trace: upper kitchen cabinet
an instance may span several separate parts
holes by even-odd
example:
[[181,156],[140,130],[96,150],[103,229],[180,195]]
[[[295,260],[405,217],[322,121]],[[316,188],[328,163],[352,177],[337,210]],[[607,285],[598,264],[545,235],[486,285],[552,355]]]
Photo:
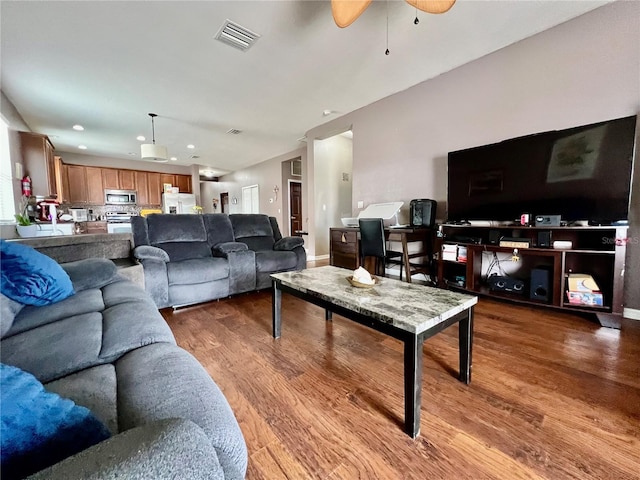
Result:
[[102,169],[98,167],[88,167],[80,165],[66,165],[66,170],[69,188],[68,202],[73,205],[100,205],[104,204],[104,193],[102,173]]
[[54,147],[47,136],[29,132],[19,132],[23,169],[26,175],[29,175],[32,181],[32,189],[33,195],[50,196],[58,195],[56,180],[56,174],[54,154]]
[[175,187],[178,187],[180,193],[192,193],[191,177],[190,175],[170,174],[161,174],[161,180],[162,188],[165,184],[169,184]]
[[148,188],[148,205],[161,205],[162,184],[161,179],[162,175],[159,173],[147,172]]
[[136,190],[135,174],[134,170],[107,168],[101,168],[103,189]]
[[175,175],[176,178],[174,186],[179,187],[179,193],[192,193],[191,179],[191,175]]
[[131,170],[118,170],[119,188],[125,190],[136,190],[136,186],[135,171]]
[[119,171],[115,169],[107,168],[101,168],[102,184],[104,189],[120,189],[119,184],[119,174],[118,176]]

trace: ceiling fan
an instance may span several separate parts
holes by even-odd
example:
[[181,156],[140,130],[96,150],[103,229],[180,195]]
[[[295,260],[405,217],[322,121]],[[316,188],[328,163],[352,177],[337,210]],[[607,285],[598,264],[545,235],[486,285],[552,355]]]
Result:
[[[331,0],[333,18],[335,22],[340,28],[344,28],[352,24],[366,9],[373,0]],[[445,13],[452,7],[456,0],[406,0],[406,2],[420,10],[430,13],[436,14]]]

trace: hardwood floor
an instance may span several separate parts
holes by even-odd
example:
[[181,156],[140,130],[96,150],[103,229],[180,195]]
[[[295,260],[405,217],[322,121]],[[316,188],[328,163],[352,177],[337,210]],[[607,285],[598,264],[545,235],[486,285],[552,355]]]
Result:
[[640,479],[640,322],[625,321],[622,331],[607,329],[579,316],[481,299],[475,311],[472,382],[468,387],[456,379],[458,366],[457,325],[425,342],[420,436],[414,441],[403,433],[403,355],[401,343],[334,314],[334,322],[325,322],[323,310],[284,294],[282,338],[274,340],[271,335],[271,296],[268,290],[171,312],[162,310],[180,345],[196,355],[226,395],[238,419],[249,449],[248,479],[582,479]]

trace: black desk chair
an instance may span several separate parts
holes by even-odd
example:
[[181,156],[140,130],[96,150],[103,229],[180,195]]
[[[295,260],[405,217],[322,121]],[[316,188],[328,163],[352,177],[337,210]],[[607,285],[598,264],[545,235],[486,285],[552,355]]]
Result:
[[[366,257],[376,257],[376,275],[385,276],[386,264],[390,259],[400,258],[400,280],[402,280],[402,253],[398,252],[387,251],[383,220],[381,218],[359,219],[360,239],[360,265],[364,267],[364,261]],[[399,261],[393,260],[397,263]]]

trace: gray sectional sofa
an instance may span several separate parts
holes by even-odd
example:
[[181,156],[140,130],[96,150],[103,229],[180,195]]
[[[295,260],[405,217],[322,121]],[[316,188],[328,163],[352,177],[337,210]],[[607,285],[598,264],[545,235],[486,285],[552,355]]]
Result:
[[[35,474],[32,478],[45,479],[98,478],[177,478],[243,479],[247,469],[247,451],[241,431],[227,400],[201,364],[190,354],[177,346],[171,331],[147,293],[131,282],[119,276],[112,261],[104,259],[89,259],[62,265],[73,283],[75,294],[57,303],[45,306],[23,306],[1,294],[1,330],[0,357],[3,364],[14,366],[34,375],[47,389],[90,409],[112,434],[110,438]],[[225,257],[211,258],[220,263],[222,272],[228,272]],[[227,293],[226,285],[218,291]],[[219,279],[211,278],[212,285]]]
[[282,237],[275,218],[260,214],[214,214],[192,215],[153,214],[146,217],[132,217],[132,228],[134,244],[133,256],[143,265],[146,289],[158,308],[183,306],[226,297],[230,295],[271,287],[270,273],[299,270],[306,267],[306,254],[301,237]]

